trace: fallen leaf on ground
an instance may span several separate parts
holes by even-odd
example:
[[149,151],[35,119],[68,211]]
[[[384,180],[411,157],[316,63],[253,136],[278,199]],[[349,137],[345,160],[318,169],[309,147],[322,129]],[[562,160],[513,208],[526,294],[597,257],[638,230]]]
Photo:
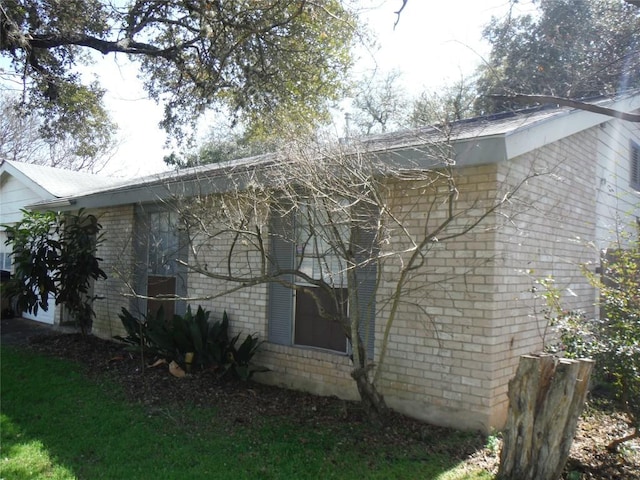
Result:
[[158,366],[166,364],[168,362],[164,359],[159,359],[149,365],[149,368],[159,367]]
[[169,365],[169,372],[174,376],[178,378],[184,378],[186,374],[184,370],[174,361],[172,361]]

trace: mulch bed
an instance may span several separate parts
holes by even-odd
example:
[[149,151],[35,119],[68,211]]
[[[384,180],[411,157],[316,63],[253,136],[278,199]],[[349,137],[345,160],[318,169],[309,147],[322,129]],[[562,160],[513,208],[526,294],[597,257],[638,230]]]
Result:
[[[129,400],[144,406],[151,413],[174,405],[215,406],[218,417],[229,424],[258,424],[266,417],[285,417],[289,422],[308,426],[321,425],[338,430],[346,425],[365,426],[367,421],[357,402],[347,402],[334,397],[322,397],[261,384],[222,379],[213,372],[202,372],[179,379],[169,375],[167,365],[151,368],[144,366],[139,355],[128,350],[121,344],[91,336],[84,338],[79,334],[57,334],[34,337],[28,347],[40,353],[72,360],[82,364],[90,377],[118,382]],[[621,446],[618,453],[607,452],[606,446],[611,440],[629,432],[624,416],[602,408],[588,408],[579,424],[571,455],[563,479],[621,479],[640,480],[640,442],[636,439]],[[453,432],[447,429],[426,424],[398,414],[391,414],[384,424],[373,428],[358,429],[358,435],[367,435],[366,443],[372,447],[396,446],[419,447],[425,454],[442,453],[450,457],[466,461],[470,468],[481,467],[493,473],[497,472],[499,448],[487,449],[487,438],[479,434],[466,436],[462,442],[438,442]]]

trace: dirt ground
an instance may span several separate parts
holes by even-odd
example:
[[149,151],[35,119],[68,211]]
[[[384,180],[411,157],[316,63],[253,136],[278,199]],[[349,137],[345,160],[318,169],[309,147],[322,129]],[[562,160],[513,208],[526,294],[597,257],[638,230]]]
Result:
[[[215,405],[220,415],[226,416],[229,422],[245,424],[258,421],[265,416],[284,416],[294,423],[313,425],[344,425],[346,421],[358,424],[366,421],[357,403],[343,401],[333,397],[321,397],[255,383],[220,379],[212,372],[203,372],[178,379],[170,375],[166,365],[153,368],[144,367],[140,356],[127,350],[120,344],[91,337],[83,339],[80,334],[56,333],[32,337],[27,348],[49,355],[70,359],[85,365],[88,375],[94,378],[107,378],[120,384],[131,401],[144,405],[151,412],[169,405]],[[603,402],[597,402],[592,399],[581,420],[563,478],[570,480],[585,479],[621,479],[640,480],[640,441],[636,440],[624,444],[617,453],[608,452],[605,447],[611,440],[630,432],[623,415],[612,412]],[[442,453],[465,461],[471,467],[480,467],[495,473],[498,467],[500,439],[476,435],[467,436],[463,444],[441,445],[433,440],[442,437],[446,430],[393,413],[382,427],[370,431],[368,441],[382,446],[391,444],[424,447],[426,453]]]

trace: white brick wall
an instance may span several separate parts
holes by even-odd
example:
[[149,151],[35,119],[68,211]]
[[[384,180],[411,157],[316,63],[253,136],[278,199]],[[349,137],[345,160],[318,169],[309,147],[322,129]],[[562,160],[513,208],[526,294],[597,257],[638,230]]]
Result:
[[[461,211],[476,201],[480,203],[474,213],[482,211],[482,202],[492,202],[533,171],[550,173],[532,179],[523,186],[512,203],[497,216],[489,219],[471,234],[437,246],[427,260],[424,268],[415,273],[399,317],[392,328],[381,386],[389,403],[399,409],[433,422],[461,427],[487,429],[501,426],[506,414],[508,381],[513,374],[519,355],[542,349],[545,326],[541,315],[534,317],[533,279],[553,275],[560,289],[566,293],[567,305],[593,312],[594,292],[580,274],[578,264],[594,258],[594,253],[585,243],[595,235],[594,217],[595,203],[593,188],[597,129],[592,129],[561,141],[508,163],[469,168],[460,171],[458,200]],[[424,209],[430,204],[431,197],[411,198],[407,191],[416,192],[405,187],[403,192],[395,192],[401,202],[422,202]],[[381,296],[388,295],[394,279],[390,277]],[[416,222],[415,231],[419,230],[420,219],[415,216],[406,220]],[[377,340],[383,335],[379,325]],[[407,210],[405,204],[398,212]]]
[[[424,266],[412,273],[398,309],[398,317],[390,328],[387,356],[381,368],[380,388],[390,405],[401,411],[436,423],[483,430],[501,426],[505,418],[507,384],[521,354],[541,350],[544,323],[533,315],[532,279],[552,274],[563,291],[576,293],[567,297],[571,306],[590,310],[596,295],[579,274],[578,264],[594,258],[594,252],[583,244],[595,236],[595,172],[598,132],[593,128],[506,163],[464,168],[457,172],[459,195],[456,205],[460,212],[472,207],[471,216],[465,214],[449,226],[448,233],[458,230],[530,172],[553,172],[533,178],[524,185],[510,205],[468,235],[445,242],[434,242]],[[273,371],[256,376],[264,382],[349,398],[357,398],[348,357],[315,349],[265,344],[256,361]],[[123,279],[133,265],[130,237],[134,208],[119,208],[101,214],[108,242],[100,249],[111,279],[101,287],[103,296],[93,330],[108,337],[119,330],[118,311],[127,304]],[[223,295],[230,285],[193,272],[188,278],[188,294],[194,307],[200,304],[219,317],[226,309],[234,332],[256,333],[264,340],[267,336],[267,285],[255,286]],[[428,220],[432,225],[445,217],[441,204],[433,204],[433,190],[406,183],[392,185],[389,205],[412,233],[422,232],[429,207],[433,213]],[[383,282],[378,293],[379,314],[376,329],[376,356],[379,360],[389,299],[403,256],[391,256],[384,265]],[[198,261],[212,269],[226,263],[226,249],[199,249]],[[399,230],[390,230],[390,249],[406,245]],[[239,271],[249,267],[240,252],[234,265]]]
[[94,293],[100,297],[94,304],[96,315],[93,321],[92,331],[95,335],[105,338],[111,338],[125,333],[118,316],[122,307],[130,308],[130,297],[125,296],[131,293],[128,282],[132,282],[134,262],[133,241],[134,211],[133,205],[92,212],[98,217],[104,236],[104,241],[97,252],[97,256],[103,259],[101,265],[108,277],[106,281],[100,280],[95,283]]
[[597,140],[598,166],[593,180],[595,185],[598,216],[596,246],[602,250],[621,238],[619,234],[625,230],[630,223],[634,222],[636,217],[640,217],[640,192],[634,190],[630,187],[631,143],[630,138],[634,141],[636,145],[640,145],[640,125],[633,123],[615,119],[608,122],[598,129]]

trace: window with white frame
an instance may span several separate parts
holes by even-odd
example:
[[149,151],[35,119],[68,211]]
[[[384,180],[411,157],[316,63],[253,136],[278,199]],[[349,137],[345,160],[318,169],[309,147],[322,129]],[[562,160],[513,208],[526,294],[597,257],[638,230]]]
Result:
[[5,242],[7,238],[5,231],[0,231],[0,270],[13,271],[12,259],[11,256],[11,245],[6,245]]
[[[305,204],[301,209],[296,219],[296,264],[299,265],[298,270],[316,280],[321,280],[335,288],[346,288],[346,267],[342,258],[337,252],[341,245],[349,244],[349,221],[341,219],[344,215],[339,210],[332,215],[324,208],[319,209]],[[338,208],[347,208],[342,205],[338,205]]]
[[177,264],[176,260],[180,247],[178,227],[177,214],[170,211],[159,211],[149,213],[150,228],[149,233],[148,264],[149,274],[165,276],[175,276],[177,269]]
[[153,318],[162,307],[165,318],[171,318],[174,313],[183,313],[186,307],[184,301],[178,298],[186,296],[187,286],[187,273],[183,263],[186,259],[186,242],[183,231],[179,229],[179,217],[175,211],[155,205],[139,206],[136,212],[136,255],[138,259],[136,263],[136,289],[149,298],[140,301],[137,307]]
[[13,267],[12,263],[11,254],[10,252],[0,252],[0,258],[1,262],[0,270],[12,271]]

